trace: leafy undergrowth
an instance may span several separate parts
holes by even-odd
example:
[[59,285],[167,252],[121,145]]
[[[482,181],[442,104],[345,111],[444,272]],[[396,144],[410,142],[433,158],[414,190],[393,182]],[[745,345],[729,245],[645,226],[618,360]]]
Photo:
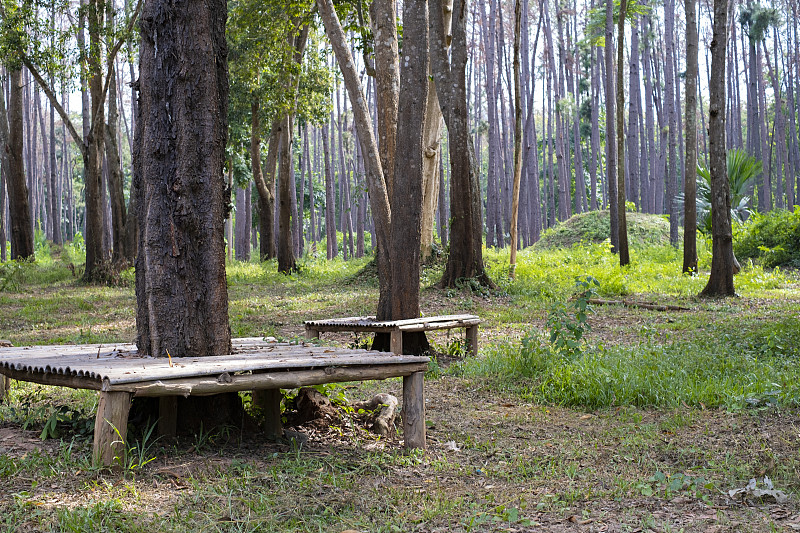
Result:
[[[520,252],[516,281],[507,280],[508,253],[486,251],[486,262],[500,289],[490,292],[467,280],[454,289],[435,289],[443,264],[434,261],[423,270],[422,310],[427,315],[471,312],[482,317],[479,357],[465,359],[459,333],[430,335],[438,351],[449,356],[433,364],[426,381],[428,452],[407,454],[401,451],[402,432],[378,440],[349,417],[329,428],[296,427],[310,438],[302,445],[276,444],[231,429],[174,442],[133,434],[122,472],[99,471],[90,465],[90,433],[96,394],[15,383],[8,403],[0,407],[0,530],[23,531],[493,531],[653,530],[658,531],[767,531],[800,525],[797,503],[800,435],[798,360],[800,296],[794,275],[747,264],[735,281],[741,297],[719,301],[696,298],[707,278],[708,250],[701,241],[700,276],[681,276],[679,253],[666,245],[633,250],[633,264],[621,270],[603,243],[559,250]],[[374,313],[378,294],[374,278],[361,272],[369,259],[330,262],[305,259],[299,274],[277,275],[275,263],[231,263],[228,267],[231,327],[235,336],[268,335],[289,339],[303,334],[302,320]],[[12,283],[0,291],[0,337],[16,343],[125,342],[134,339],[134,288],[85,286],[74,277],[62,258],[41,254],[39,263],[20,265]],[[792,497],[788,504],[734,503],[725,494],[765,475]],[[589,287],[606,299],[678,305],[686,310],[659,311],[615,305],[580,306],[581,294]],[[402,396],[400,380],[347,386],[343,391],[350,399],[365,399],[380,391]],[[365,340],[346,334],[325,334],[322,342],[356,346]],[[576,294],[576,277],[585,283]]]

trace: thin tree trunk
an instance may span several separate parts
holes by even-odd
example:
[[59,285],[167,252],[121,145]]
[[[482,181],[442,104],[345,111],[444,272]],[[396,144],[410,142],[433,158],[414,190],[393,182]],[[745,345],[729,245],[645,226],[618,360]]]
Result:
[[685,137],[686,149],[685,153],[684,186],[684,237],[683,272],[693,274],[697,272],[697,244],[696,239],[697,227],[696,194],[697,142],[696,116],[697,112],[698,46],[698,37],[695,0],[685,0],[687,61],[685,96],[686,100],[685,116],[686,132]]
[[627,140],[629,171],[631,189],[631,200],[640,211],[642,210],[641,191],[640,153],[639,142],[639,124],[641,112],[640,80],[639,69],[639,16],[637,15],[631,25],[631,43],[629,77],[630,86],[629,91],[630,104],[629,109],[628,136]]
[[377,314],[379,319],[385,319],[391,311],[391,266],[389,262],[389,253],[391,237],[391,211],[386,189],[385,179],[380,157],[365,99],[352,57],[342,28],[333,6],[332,0],[317,0],[318,9],[342,73],[352,106],[357,134],[366,159],[367,177],[372,212],[376,229],[376,260],[378,267],[380,293]]
[[332,172],[331,157],[331,153],[329,148],[328,131],[328,125],[322,126],[322,136],[324,157],[325,177],[326,203],[326,228],[327,250],[327,259],[330,260],[338,255],[338,249],[335,218],[335,201],[334,180]]
[[[127,217],[123,187],[123,177],[117,141],[118,121],[116,77],[113,67],[110,71],[108,95],[108,122],[105,128],[105,143],[108,171],[108,185],[111,207],[111,218],[113,249],[113,261],[117,262],[123,260],[131,261],[136,257],[126,249],[126,223]],[[113,9],[108,9],[108,17],[113,20]]]
[[449,134],[450,145],[451,179],[450,183],[451,211],[450,252],[440,285],[453,288],[459,279],[473,278],[489,286],[494,286],[485,270],[482,256],[481,205],[480,190],[473,146],[469,130],[466,82],[467,42],[465,30],[467,13],[466,0],[455,0],[452,11],[454,15],[452,21],[452,49],[449,59],[445,45],[447,33],[443,22],[443,8],[441,0],[430,0],[430,39],[434,43],[430,50],[437,93]]
[[[9,82],[8,129],[2,136],[5,141],[5,151],[8,157],[8,173],[6,183],[9,201],[10,223],[11,259],[26,259],[34,257],[33,230],[25,172],[24,162],[23,129],[22,75],[20,69],[9,70],[8,78]],[[5,125],[5,121],[0,121],[0,129]]]
[[618,247],[620,266],[627,266],[630,262],[627,229],[626,206],[625,163],[624,107],[625,103],[624,88],[624,45],[625,23],[627,11],[627,0],[620,0],[620,13],[618,17],[617,67],[616,100],[617,144],[618,161],[617,178],[618,232]]
[[612,253],[617,253],[619,249],[619,209],[625,210],[624,204],[620,206],[617,188],[617,149],[615,121],[611,118],[616,116],[615,109],[614,72],[613,51],[614,47],[613,38],[613,5],[612,0],[606,0],[605,51],[605,88],[606,120],[606,179],[608,186],[608,194],[610,210],[610,237],[612,248]]
[[518,219],[520,188],[522,172],[522,109],[520,59],[521,22],[522,14],[521,0],[515,0],[514,9],[514,47],[513,54],[514,90],[514,173],[512,195],[510,238],[510,259],[509,276],[513,279],[515,275],[516,261],[518,242]]
[[278,199],[279,226],[277,255],[278,263],[278,272],[286,274],[296,271],[297,269],[292,236],[291,207],[291,188],[293,184],[291,178],[291,171],[292,159],[291,155],[292,145],[292,132],[293,128],[291,114],[286,113],[281,120],[279,146]]
[[665,5],[665,27],[664,36],[666,56],[665,65],[664,103],[668,128],[668,164],[666,174],[666,210],[669,215],[670,223],[670,243],[677,248],[679,237],[678,227],[679,215],[676,207],[678,168],[678,157],[676,152],[678,131],[677,110],[675,106],[676,84],[676,74],[674,70],[674,17],[675,11],[674,0],[666,0]]

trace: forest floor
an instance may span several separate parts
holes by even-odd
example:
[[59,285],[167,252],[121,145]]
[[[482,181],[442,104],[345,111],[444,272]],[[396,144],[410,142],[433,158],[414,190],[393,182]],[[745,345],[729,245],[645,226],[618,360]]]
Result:
[[[736,370],[737,383],[720,385],[706,396],[692,396],[693,383],[660,400],[628,400],[618,388],[606,400],[602,387],[584,380],[576,387],[589,394],[584,402],[568,395],[553,397],[551,372],[583,371],[571,365],[515,375],[502,362],[523,352],[519,340],[532,332],[547,337],[549,309],[553,302],[569,302],[573,273],[566,266],[560,282],[541,278],[537,265],[519,269],[521,280],[492,293],[468,287],[452,290],[435,289],[436,266],[423,272],[422,308],[425,315],[468,312],[483,317],[478,361],[462,355],[457,334],[432,337],[440,356],[426,377],[428,450],[408,453],[402,450],[402,431],[383,440],[369,433],[360,415],[342,407],[339,420],[296,427],[301,442],[275,443],[231,427],[169,442],[139,433],[123,466],[113,471],[94,469],[90,463],[92,412],[96,403],[95,393],[15,383],[8,402],[0,408],[0,531],[452,531],[699,532],[800,530],[800,412],[789,372],[779,365],[788,358],[795,368],[800,347],[800,283],[795,275],[754,271],[741,278],[742,296],[720,302],[695,299],[699,280],[665,278],[649,291],[639,291],[635,274],[627,273],[624,290],[614,289],[614,275],[604,263],[579,267],[599,279],[602,297],[686,306],[686,311],[657,311],[612,305],[598,305],[589,319],[586,347],[606,346],[614,358],[626,350],[650,365],[645,347],[674,346],[688,367],[697,363],[691,351],[708,351],[703,356],[730,359],[728,350],[754,350],[750,357],[775,369],[768,390],[750,386],[761,379],[759,367]],[[16,345],[131,341],[134,335],[133,288],[85,286],[74,280],[66,266],[43,261],[21,273],[0,294],[0,335]],[[231,326],[235,336],[268,335],[290,340],[301,335],[304,319],[372,313],[378,293],[373,278],[357,273],[364,262],[308,263],[304,272],[288,278],[273,273],[274,265],[230,265]],[[400,379],[327,388],[333,399],[363,400],[380,391],[402,396]],[[789,499],[778,503],[772,498],[731,498],[728,491],[746,486],[755,477],[763,489],[766,475]],[[361,344],[364,339],[332,334],[322,338],[333,345]],[[495,279],[503,277],[502,257],[488,257]],[[635,381],[636,364],[624,371]]]

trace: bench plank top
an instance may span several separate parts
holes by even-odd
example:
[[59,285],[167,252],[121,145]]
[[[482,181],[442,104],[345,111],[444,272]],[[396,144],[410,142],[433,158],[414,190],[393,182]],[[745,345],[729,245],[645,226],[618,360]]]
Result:
[[428,357],[395,355],[390,353],[356,349],[325,347],[302,344],[267,342],[260,338],[233,339],[233,353],[225,356],[157,358],[139,355],[134,344],[106,344],[39,346],[0,348],[0,374],[5,370],[17,374],[23,372],[31,377],[30,381],[42,382],[37,377],[46,381],[48,376],[70,377],[77,384],[85,382],[87,388],[95,388],[99,385],[110,386],[156,380],[170,380],[251,371],[294,370],[331,367],[425,363],[430,361]]

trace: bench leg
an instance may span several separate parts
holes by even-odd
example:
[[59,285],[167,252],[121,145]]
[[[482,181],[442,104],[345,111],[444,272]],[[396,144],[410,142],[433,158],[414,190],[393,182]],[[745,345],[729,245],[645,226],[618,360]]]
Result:
[[402,331],[398,329],[393,329],[390,334],[390,351],[396,355],[403,355],[403,344]]
[[178,398],[174,396],[159,397],[159,410],[158,435],[170,438],[176,437],[177,432],[177,404]]
[[425,411],[424,388],[424,372],[415,372],[403,378],[403,421],[405,446],[407,449],[418,448],[424,449],[426,445]]
[[478,356],[478,326],[474,325],[466,328],[466,335],[467,339],[468,351],[474,356]]
[[252,393],[253,404],[260,408],[264,418],[264,422],[262,428],[268,439],[276,440],[283,436],[283,432],[280,406],[282,397],[280,389],[266,389],[264,390],[254,390]]
[[103,466],[111,466],[117,457],[123,458],[125,451],[128,417],[131,401],[131,394],[126,392],[101,392],[95,423],[93,451],[93,459],[95,464]]

